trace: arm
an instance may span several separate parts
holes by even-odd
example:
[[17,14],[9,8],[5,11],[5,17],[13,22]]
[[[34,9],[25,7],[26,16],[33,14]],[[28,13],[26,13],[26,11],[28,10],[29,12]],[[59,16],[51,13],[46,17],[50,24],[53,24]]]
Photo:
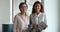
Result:
[[22,32],[21,27],[21,20],[20,22],[17,16],[15,16],[14,20],[13,24],[14,22],[14,32]]
[[17,32],[17,17],[15,15],[14,19],[14,23],[13,21],[14,27],[14,32]]
[[22,32],[22,28],[21,30],[22,26],[21,24],[22,24],[20,20],[18,23],[18,32]]
[[31,29],[32,27],[31,16],[30,14],[30,21],[28,27],[28,29]]
[[[44,13],[44,17],[43,18],[45,19],[43,20],[46,25],[47,25],[46,15]],[[44,30],[48,27],[46,26],[46,27],[42,29]]]
[[32,27],[32,29],[37,29],[39,27],[38,24],[33,23],[35,22],[34,19],[33,15],[30,15],[30,27]]

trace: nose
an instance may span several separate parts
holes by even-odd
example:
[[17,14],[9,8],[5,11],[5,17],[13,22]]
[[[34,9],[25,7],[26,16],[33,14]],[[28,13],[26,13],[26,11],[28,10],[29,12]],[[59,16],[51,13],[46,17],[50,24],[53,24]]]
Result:
[[37,9],[40,7],[36,6],[36,10]]

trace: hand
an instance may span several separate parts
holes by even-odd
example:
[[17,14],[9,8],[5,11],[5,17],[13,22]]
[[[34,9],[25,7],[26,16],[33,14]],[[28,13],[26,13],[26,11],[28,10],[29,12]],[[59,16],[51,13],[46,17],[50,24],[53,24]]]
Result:
[[31,30],[33,28],[28,28],[28,30]]
[[45,27],[42,29],[44,30],[49,26]]
[[34,24],[33,27],[34,29],[38,29],[39,27],[39,25],[38,24]]

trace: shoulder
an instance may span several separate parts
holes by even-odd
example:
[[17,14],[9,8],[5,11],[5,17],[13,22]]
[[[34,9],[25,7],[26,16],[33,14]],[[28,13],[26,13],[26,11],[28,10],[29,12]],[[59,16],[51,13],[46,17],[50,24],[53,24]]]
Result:
[[30,16],[34,16],[34,13],[30,15]]
[[25,16],[29,19],[31,17],[27,15]]
[[30,18],[33,18],[34,16],[33,12],[31,15],[30,13]]
[[15,15],[14,18],[18,18],[18,17],[20,13],[19,13]]
[[41,15],[45,16],[47,14],[45,13],[41,13]]

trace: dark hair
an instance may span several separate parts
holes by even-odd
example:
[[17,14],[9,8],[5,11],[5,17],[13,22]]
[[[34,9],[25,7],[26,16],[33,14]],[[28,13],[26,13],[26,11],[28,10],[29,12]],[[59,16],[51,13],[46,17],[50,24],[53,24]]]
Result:
[[40,12],[43,13],[44,12],[44,8],[41,2],[37,1],[36,1],[33,6],[32,11],[32,13],[36,13],[34,8],[36,4],[40,4],[41,8]]
[[28,8],[27,4],[24,2],[23,2],[19,4],[19,10],[23,4],[26,4],[27,8]]

